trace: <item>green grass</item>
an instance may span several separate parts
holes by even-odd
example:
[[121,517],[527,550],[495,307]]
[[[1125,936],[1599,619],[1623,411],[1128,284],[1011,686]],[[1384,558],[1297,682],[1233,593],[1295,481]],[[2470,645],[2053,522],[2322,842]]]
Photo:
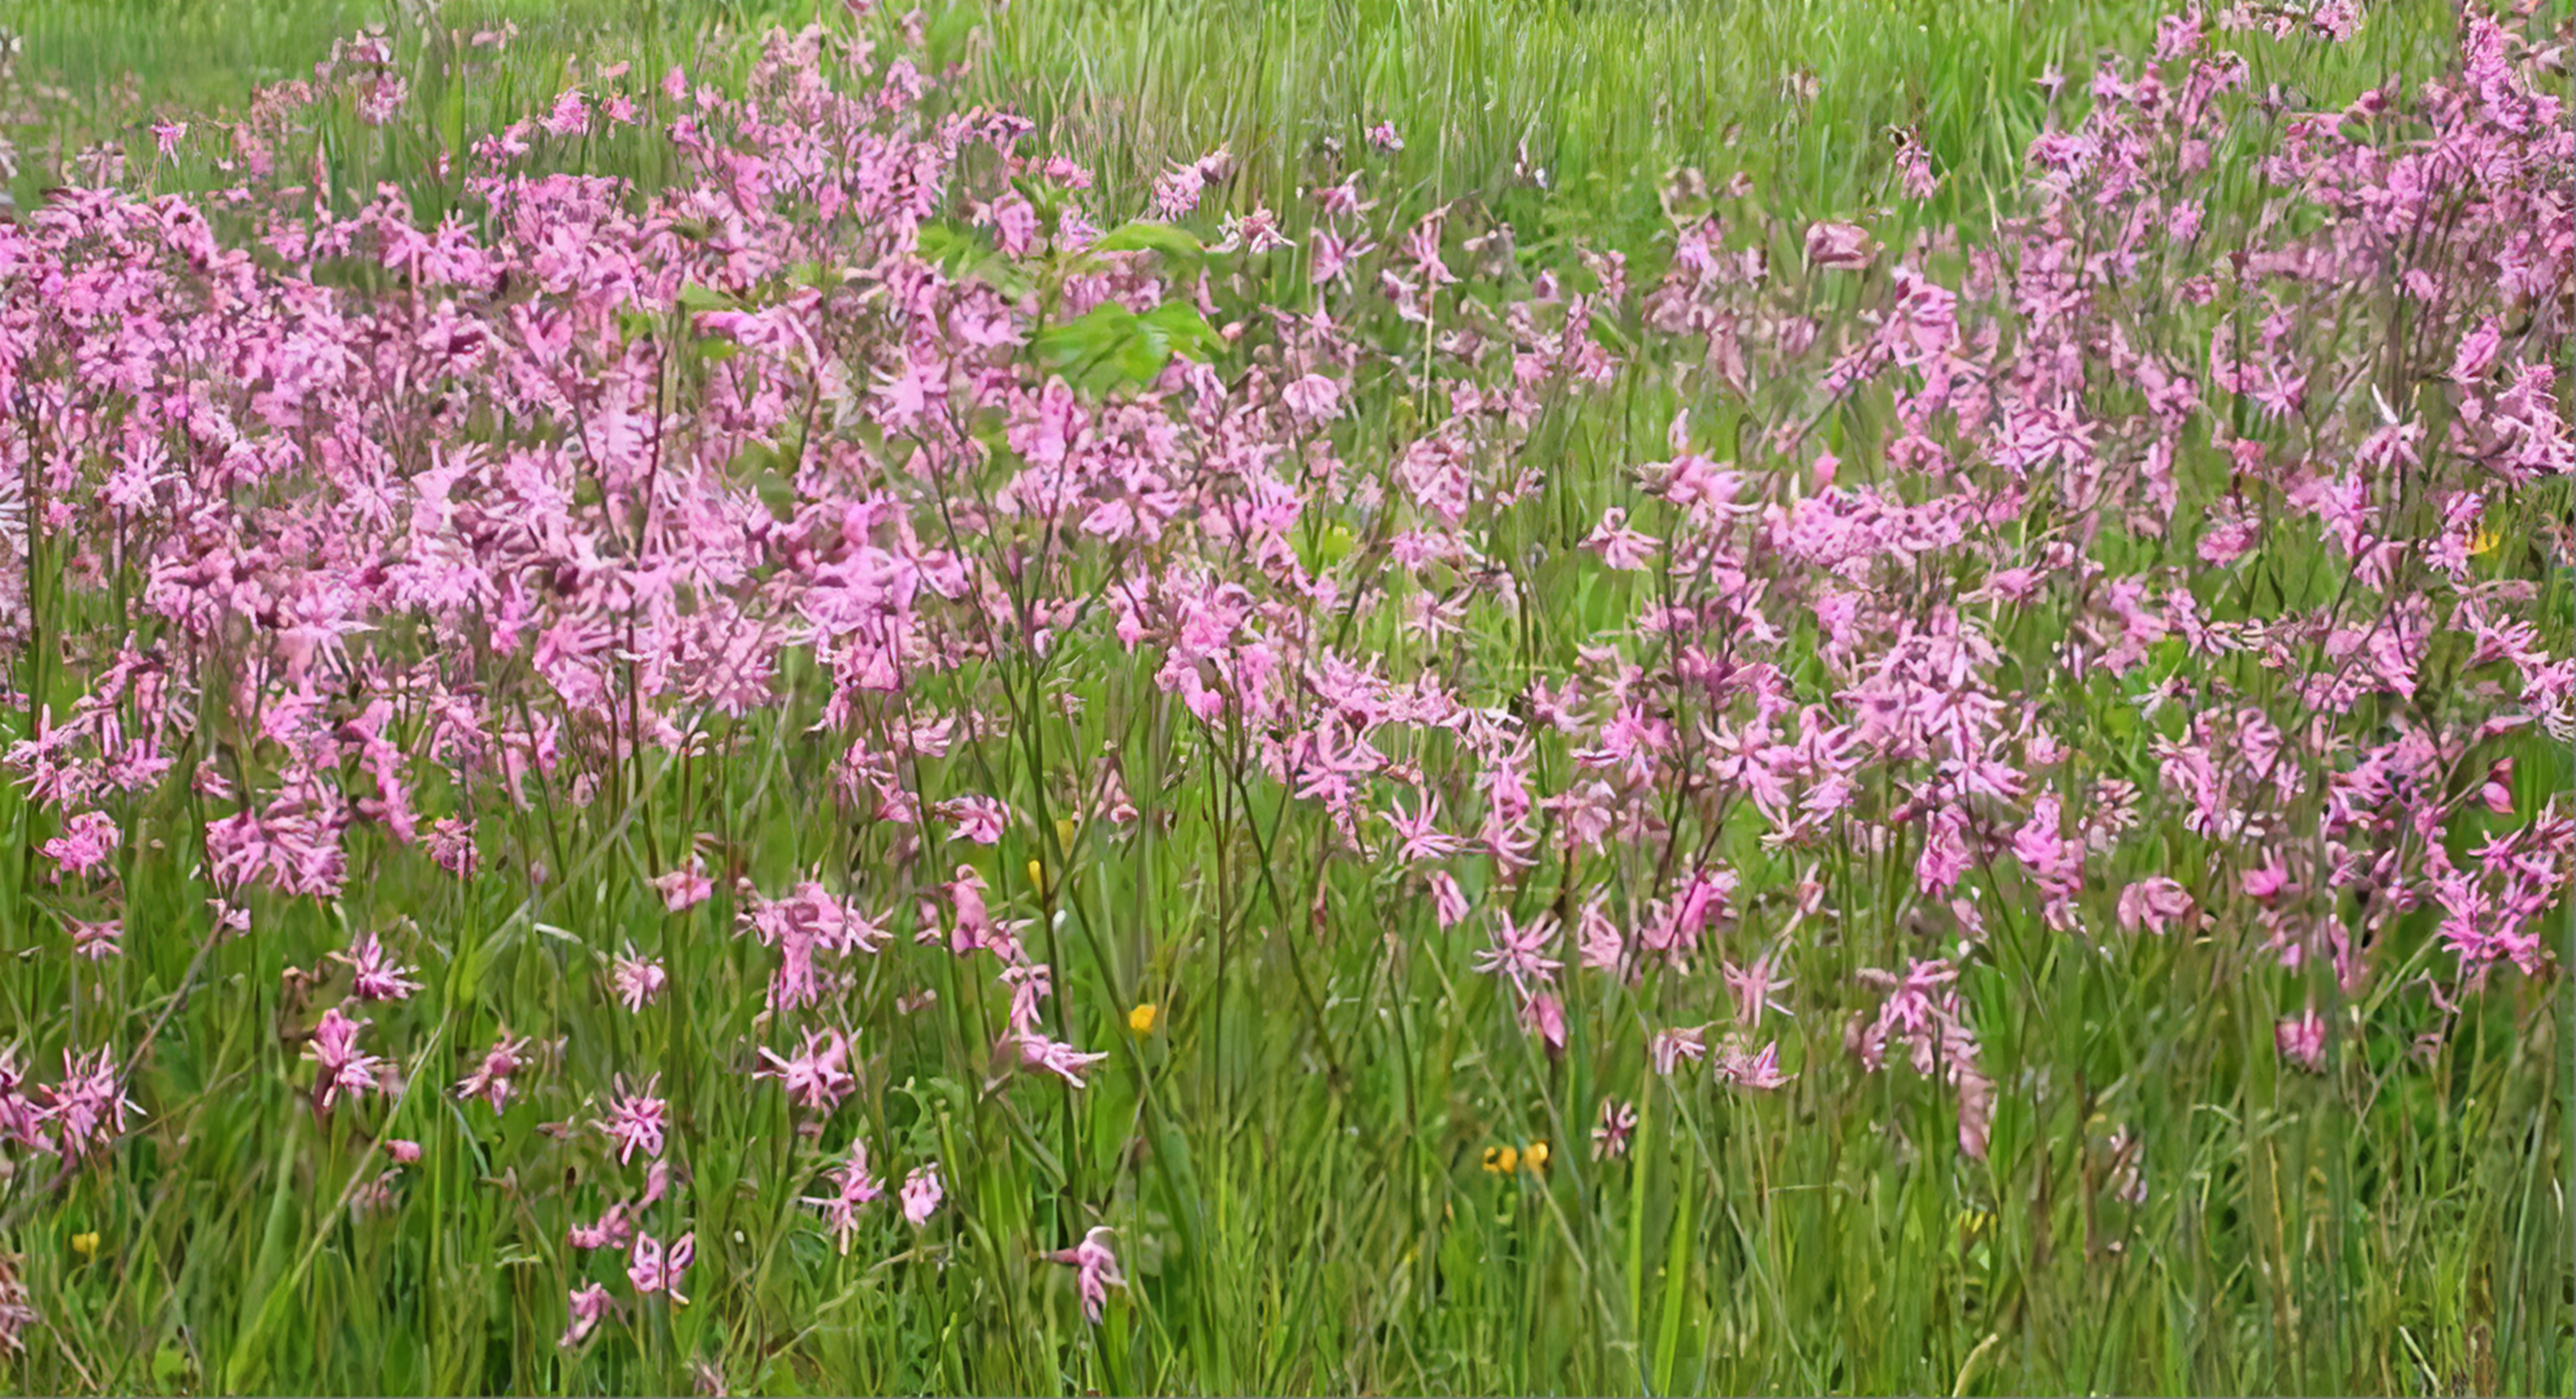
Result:
[[[1060,692],[1081,708],[932,766],[931,782],[1042,809],[1078,754],[1125,751],[1140,833],[1012,831],[995,897],[1040,920],[1077,1041],[1117,1053],[1085,1093],[981,1093],[952,1070],[991,1038],[953,960],[899,943],[889,963],[947,978],[938,1004],[873,1039],[858,1112],[873,1139],[950,1164],[955,1252],[938,1267],[894,1225],[838,1258],[794,1203],[818,1164],[775,1093],[708,1071],[745,1032],[768,962],[730,927],[731,895],[674,919],[646,883],[695,837],[773,891],[799,871],[882,856],[829,821],[828,751],[803,711],[719,726],[706,753],[599,801],[500,813],[505,873],[462,886],[361,837],[342,904],[261,900],[258,936],[200,952],[206,887],[189,873],[184,804],[147,817],[173,853],[128,860],[129,955],[110,966],[113,1004],[167,1014],[131,1167],[48,1197],[16,1183],[0,1227],[48,1321],[1,1374],[25,1391],[578,1392],[685,1388],[690,1357],[717,1357],[734,1385],[807,1392],[2566,1392],[2576,1379],[2570,1269],[2568,980],[2511,981],[2474,1008],[2432,1072],[2401,1072],[2384,1034],[2323,1078],[2277,1072],[2270,1040],[2284,990],[2211,941],[2000,938],[1968,986],[2006,1104],[1983,1164],[1957,1157],[1948,1096],[1909,1076],[1849,1073],[1841,1042],[1855,967],[1902,965],[1905,853],[1834,852],[1823,873],[1839,930],[1796,944],[1806,1014],[1782,1035],[1794,1085],[1763,1098],[1591,1077],[1595,1062],[1635,1063],[1660,987],[1588,989],[1563,1063],[1543,1058],[1414,893],[1342,858],[1318,814],[1228,770],[1139,662],[1106,652],[1006,680],[1032,717]],[[1408,141],[1395,200],[1482,198],[1546,253],[1580,240],[1650,249],[1668,168],[1747,174],[1782,225],[1889,200],[1885,127],[1917,126],[1952,180],[1926,222],[1984,210],[2046,114],[2032,77],[2138,41],[2153,16],[2126,5],[1759,0],[1744,5],[1022,0],[954,39],[981,93],[1018,102],[1120,190],[1221,143],[1243,158],[1232,201],[1282,203],[1320,167],[1315,144],[1391,119]],[[557,1353],[570,1151],[535,1129],[584,1109],[546,1074],[534,1110],[469,1123],[443,1086],[503,1025],[589,1054],[582,1077],[665,1062],[697,1206],[697,1306],[640,1317],[635,1347]],[[6,0],[30,73],[70,97],[38,123],[19,197],[52,180],[40,145],[114,132],[145,153],[144,114],[224,106],[318,58],[353,23],[418,21],[348,0]],[[284,972],[404,919],[445,954],[425,994],[434,1065],[378,1124],[428,1147],[395,1211],[346,1207],[382,1164],[341,1114],[317,1128],[280,1035]],[[424,123],[538,107],[567,81],[566,56],[630,52],[661,63],[796,6],[528,2],[450,10],[462,30],[516,16],[526,32],[488,73],[435,84],[440,45],[417,40]],[[1657,456],[1675,400],[1649,384],[1540,424],[1591,514],[1621,468]],[[0,1001],[14,1025],[100,1002],[44,926],[23,873],[0,869]],[[2276,76],[2334,102],[2386,71],[2417,71],[2450,30],[2442,5],[2387,6],[2354,52],[2282,51]],[[1078,1200],[1110,1200],[1134,1285],[1095,1337],[1029,1240],[1079,1237]],[[1457,660],[1489,692],[1534,657],[1561,662],[1612,601],[1575,594],[1544,636],[1482,635]],[[677,995],[639,1021],[583,990],[624,941],[670,950]],[[344,188],[422,176],[423,130],[322,132]],[[1606,1091],[1636,1099],[1644,1119],[1627,1163],[1589,1160],[1590,1110]],[[2566,755],[2534,742],[2523,765],[2525,808],[2571,784]],[[1727,847],[1753,886],[1778,891],[1797,871],[1743,839]],[[1352,438],[1381,451],[1408,436],[1400,405],[1373,403]],[[2114,1128],[2142,1143],[2143,1204],[2115,1190]],[[1545,1172],[1482,1170],[1488,1146],[1550,1144]],[[2141,765],[2147,735],[2109,692],[2126,756]],[[0,798],[12,844],[32,819],[14,788]],[[1776,894],[1745,919],[1767,935],[1788,917]],[[1316,900],[1337,927],[1397,935],[1313,937]],[[1124,1030],[1136,1003],[1162,1008],[1152,1034]],[[643,170],[649,156],[610,148],[597,163]],[[1815,95],[1785,100],[1783,76],[1805,69]],[[1514,176],[1524,143],[1550,188]]]

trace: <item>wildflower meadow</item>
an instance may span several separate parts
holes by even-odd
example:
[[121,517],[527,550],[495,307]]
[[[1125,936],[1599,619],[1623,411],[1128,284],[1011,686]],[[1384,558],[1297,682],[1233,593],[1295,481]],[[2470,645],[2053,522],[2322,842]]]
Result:
[[2575,174],[2567,0],[1008,0],[387,0],[0,0],[0,660],[0,1387],[12,1393],[2567,1393],[2576,1380],[2569,887],[2576,875]]

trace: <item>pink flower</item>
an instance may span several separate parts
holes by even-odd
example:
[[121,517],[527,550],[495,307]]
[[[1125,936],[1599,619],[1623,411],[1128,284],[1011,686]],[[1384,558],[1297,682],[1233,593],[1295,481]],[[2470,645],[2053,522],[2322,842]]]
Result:
[[2156,876],[2128,885],[2118,900],[2117,921],[2123,929],[2134,932],[2143,928],[2155,934],[2163,934],[2171,923],[2189,918],[2194,904],[2183,886],[2169,877]]
[[784,1058],[764,1045],[758,1052],[767,1065],[754,1071],[754,1076],[777,1078],[790,1100],[810,1110],[829,1114],[855,1088],[855,1080],[845,1067],[850,1047],[847,1039],[838,1029],[805,1032],[803,1047],[795,1058]]
[[513,1091],[515,1076],[525,1063],[521,1057],[530,1046],[526,1037],[512,1038],[505,1028],[473,1072],[454,1086],[454,1094],[460,1100],[484,1098],[496,1112],[504,1110]]
[[827,1227],[835,1236],[841,1253],[848,1253],[860,1209],[883,1194],[883,1183],[871,1174],[864,1140],[853,1137],[846,1160],[829,1172],[836,1188],[832,1196],[804,1197],[803,1203],[815,1206],[823,1212]]
[[1593,1154],[1596,1159],[1615,1159],[1625,1155],[1631,1135],[1637,1124],[1638,1116],[1634,1105],[1605,1097],[1601,1104],[1600,1122],[1592,1131]]
[[566,1348],[577,1346],[589,1336],[611,1308],[611,1296],[601,1284],[593,1282],[570,1292],[568,1300],[570,1324],[559,1340],[559,1347]]
[[1404,142],[1391,122],[1380,122],[1367,130],[1366,139],[1371,147],[1384,154],[1400,153],[1404,148]]
[[1309,373],[1288,384],[1282,393],[1282,399],[1303,424],[1310,426],[1338,417],[1340,413],[1340,385],[1324,375]]
[[1496,926],[1490,931],[1491,946],[1474,955],[1472,966],[1481,973],[1506,975],[1520,990],[1527,992],[1533,983],[1551,983],[1561,963],[1541,955],[1558,930],[1553,914],[1542,911],[1526,926],[1517,926],[1508,911],[1496,915]]
[[[121,1076],[104,1046],[91,1056],[79,1057],[64,1050],[64,1069],[57,1083],[36,1091],[45,1101],[35,1108],[35,1115],[56,1130],[52,1149],[68,1160],[76,1161],[124,1130],[126,1116],[137,1109],[123,1094]],[[23,1140],[35,1137],[23,1120],[13,1129]],[[14,1075],[0,1072],[0,1082]],[[7,1070],[6,1061],[0,1061],[0,1071]]]
[[1116,1258],[1108,1244],[1115,1232],[1107,1226],[1094,1226],[1078,1246],[1046,1255],[1053,1261],[1072,1266],[1077,1270],[1077,1287],[1087,1322],[1096,1325],[1100,1322],[1109,1286],[1124,1287],[1125,1283]]
[[1453,876],[1444,870],[1433,872],[1428,878],[1434,898],[1434,910],[1439,926],[1445,929],[1454,926],[1464,920],[1469,910],[1469,900]]
[[653,885],[662,895],[667,911],[674,914],[683,912],[704,902],[711,897],[714,885],[694,863],[687,867],[673,870],[655,879]]
[[1036,1033],[1024,1031],[1015,1036],[1022,1066],[1054,1073],[1076,1089],[1085,1086],[1083,1075],[1093,1066],[1107,1058],[1106,1053],[1085,1053],[1076,1050],[1072,1045],[1052,1040]]
[[174,157],[179,142],[185,137],[189,127],[187,121],[155,123],[151,129],[156,141],[159,156],[165,159]]
[[417,1141],[406,1139],[388,1139],[385,1143],[388,1156],[398,1165],[407,1165],[417,1163],[422,1157],[422,1148]]
[[1819,222],[1810,225],[1806,233],[1805,248],[1808,262],[1812,267],[1843,270],[1864,270],[1874,261],[1876,248],[1868,232],[1855,225],[1831,222]]
[[989,796],[972,795],[940,804],[939,813],[955,827],[953,838],[964,838],[980,845],[990,846],[999,843],[1006,827],[1009,812],[1001,802]]
[[60,874],[83,875],[106,864],[121,842],[121,832],[114,820],[101,811],[85,811],[71,817],[64,824],[62,834],[48,840],[40,847],[40,852],[60,866]]
[[1729,960],[1721,962],[1723,978],[1735,998],[1737,1019],[1741,1027],[1749,1030],[1758,1026],[1766,1009],[1790,1016],[1790,1011],[1770,998],[1774,991],[1784,989],[1794,983],[1787,979],[1773,980],[1771,957],[1757,958],[1748,968],[1739,968]]
[[1597,526],[1584,540],[1581,547],[1599,554],[1605,566],[1618,571],[1638,571],[1652,566],[1660,546],[1659,539],[1628,527],[1628,511],[1622,507],[1613,506],[1605,509]]
[[408,977],[416,968],[400,965],[381,944],[373,932],[362,933],[347,953],[330,953],[332,959],[350,967],[353,973],[353,994],[363,1001],[389,1001],[405,999],[422,988]]
[[318,1065],[314,1092],[318,1107],[328,1110],[341,1093],[361,1095],[376,1091],[381,1060],[355,1049],[356,1038],[371,1021],[352,1021],[336,1006],[326,1011],[305,1048],[303,1058]]
[[630,941],[612,963],[612,983],[618,999],[630,1012],[640,1013],[657,998],[667,983],[667,973],[660,959],[640,958]]
[[1649,1041],[1649,1052],[1656,1074],[1670,1076],[1683,1060],[1702,1061],[1709,1051],[1704,1038],[1707,1025],[1658,1031]]
[[576,1225],[568,1231],[568,1244],[578,1250],[589,1251],[624,1248],[633,1235],[633,1227],[627,1206],[622,1202],[611,1205],[594,1224],[587,1226]]
[[640,1149],[649,1157],[658,1157],[663,1151],[666,1101],[650,1095],[659,1082],[657,1073],[644,1086],[641,1093],[628,1093],[621,1076],[611,1103],[609,1118],[594,1121],[591,1125],[616,1142],[621,1165],[629,1162],[633,1153]]
[[639,1295],[667,1291],[674,1305],[686,1306],[690,1300],[679,1290],[683,1275],[694,1259],[694,1232],[689,1232],[674,1240],[667,1250],[652,1235],[639,1233],[633,1242],[627,1273]]
[[908,1176],[900,1190],[901,1209],[906,1220],[915,1227],[924,1226],[940,1205],[944,1193],[935,1163],[918,1168]]
[[2311,1005],[2299,1017],[2282,1019],[2276,1026],[2276,1049],[2281,1058],[2303,1069],[2313,1072],[2323,1072],[2325,1052],[2325,1023]]
[[1562,1003],[1553,994],[1541,992],[1527,998],[1522,1005],[1518,1019],[1524,1031],[1539,1037],[1551,1053],[1561,1053],[1567,1044],[1567,1030]]
[[89,960],[96,961],[121,954],[122,920],[113,918],[94,922],[73,921],[70,930],[74,951]]

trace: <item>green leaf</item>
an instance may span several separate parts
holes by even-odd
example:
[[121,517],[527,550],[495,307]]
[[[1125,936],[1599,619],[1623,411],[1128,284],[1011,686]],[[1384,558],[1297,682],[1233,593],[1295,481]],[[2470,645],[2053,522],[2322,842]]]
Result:
[[1089,253],[1102,254],[1141,251],[1153,251],[1175,261],[1193,263],[1205,256],[1204,248],[1196,238],[1186,230],[1167,223],[1140,220],[1127,223],[1105,235],[1087,249]]
[[1194,305],[1184,301],[1167,301],[1145,314],[1140,320],[1160,335],[1173,351],[1191,359],[1204,362],[1214,359],[1224,346],[1223,338],[1208,323]]

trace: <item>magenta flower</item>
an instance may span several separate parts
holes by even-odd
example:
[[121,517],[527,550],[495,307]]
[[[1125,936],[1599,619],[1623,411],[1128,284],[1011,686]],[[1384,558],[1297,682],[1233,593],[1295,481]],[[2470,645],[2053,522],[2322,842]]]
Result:
[[351,1020],[336,1006],[326,1011],[306,1044],[303,1057],[318,1066],[314,1090],[316,1106],[327,1111],[342,1093],[361,1095],[376,1091],[383,1060],[356,1050],[356,1038],[371,1021]]
[[620,1076],[607,1119],[596,1120],[591,1124],[616,1144],[621,1165],[629,1163],[634,1152],[641,1150],[649,1157],[658,1157],[663,1150],[666,1102],[651,1094],[660,1079],[657,1073],[643,1085],[641,1092],[629,1092]]
[[106,865],[121,842],[121,831],[113,819],[98,810],[77,813],[64,822],[61,834],[44,842],[40,852],[60,867],[58,875],[85,875]]
[[330,953],[332,959],[350,967],[353,974],[352,993],[361,1001],[389,1001],[405,999],[422,988],[408,977],[417,968],[401,965],[381,944],[373,931],[361,934],[348,951]]

